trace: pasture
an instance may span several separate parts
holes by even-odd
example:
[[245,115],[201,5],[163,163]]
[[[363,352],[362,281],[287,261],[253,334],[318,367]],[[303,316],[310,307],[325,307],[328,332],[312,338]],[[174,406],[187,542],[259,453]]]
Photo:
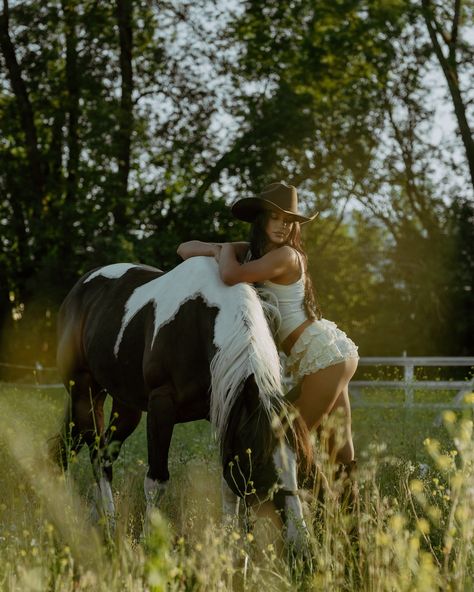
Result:
[[[311,570],[299,565],[291,574],[278,549],[278,534],[259,521],[250,535],[238,528],[224,529],[220,523],[220,473],[217,448],[207,421],[176,426],[170,453],[171,483],[163,501],[162,512],[155,515],[149,539],[142,539],[143,479],[147,462],[144,421],[125,444],[114,468],[114,491],[118,512],[117,533],[109,538],[90,523],[88,502],[92,491],[92,474],[85,449],[73,462],[67,477],[51,470],[44,457],[46,441],[58,428],[65,399],[64,391],[11,387],[0,387],[0,582],[2,591],[127,591],[302,590],[427,591],[440,590],[464,591],[473,589],[474,494],[472,412],[444,412],[444,426],[434,427],[435,411],[418,410],[354,409],[353,425],[359,468],[358,474],[359,490],[357,510],[353,516],[340,515],[332,498],[317,515],[309,503],[306,510],[311,527],[314,564]],[[250,557],[249,569],[243,570],[246,556]],[[380,392],[380,398],[394,395]]]

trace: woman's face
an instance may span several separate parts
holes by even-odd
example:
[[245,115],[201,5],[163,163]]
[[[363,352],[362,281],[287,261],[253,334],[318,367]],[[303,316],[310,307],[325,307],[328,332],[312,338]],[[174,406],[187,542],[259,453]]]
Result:
[[283,245],[287,242],[295,220],[289,215],[274,211],[270,211],[265,230],[268,240],[275,248]]

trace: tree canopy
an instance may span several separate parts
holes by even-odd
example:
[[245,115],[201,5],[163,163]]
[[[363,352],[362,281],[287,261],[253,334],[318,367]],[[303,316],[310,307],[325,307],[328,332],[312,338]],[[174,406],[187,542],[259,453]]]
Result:
[[[3,0],[0,22],[0,320],[2,331],[0,359],[53,361],[55,315],[62,298],[81,274],[92,267],[124,260],[139,261],[167,269],[177,264],[176,246],[191,238],[226,241],[246,237],[247,227],[231,218],[228,205],[236,197],[255,194],[265,183],[281,178],[297,185],[307,211],[320,210],[320,218],[305,229],[305,241],[324,314],[339,323],[359,343],[362,354],[472,354],[473,279],[474,275],[472,93],[473,47],[468,34],[474,8],[471,1],[399,0],[294,0],[290,1],[252,0],[236,4],[225,0],[136,0],[51,0],[43,2]],[[440,140],[432,132],[440,104],[451,109],[455,133]]]

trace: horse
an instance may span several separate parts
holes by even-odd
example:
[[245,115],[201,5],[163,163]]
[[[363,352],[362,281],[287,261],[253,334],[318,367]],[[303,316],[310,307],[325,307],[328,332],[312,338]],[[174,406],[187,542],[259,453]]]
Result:
[[[226,285],[221,281],[215,259],[195,256],[167,272],[142,264],[120,263],[98,268],[85,274],[70,291],[59,310],[57,365],[69,396],[62,428],[55,438],[52,452],[57,462],[66,470],[70,453],[77,453],[84,444],[88,446],[102,511],[113,520],[115,510],[112,492],[112,466],[124,441],[136,428],[143,412],[147,412],[147,438],[148,468],[144,482],[147,514],[157,507],[169,481],[168,455],[174,424],[201,419],[210,419],[219,442],[223,473],[222,490],[224,516],[232,517],[238,513],[238,500],[242,498],[250,505],[270,498],[281,515],[286,542],[298,550],[306,545],[307,531],[298,494],[297,471],[298,463],[311,463],[311,445],[302,420],[292,415],[292,408],[282,394],[279,356],[256,291],[248,284]],[[113,398],[110,419],[105,428],[103,405],[107,394]]]

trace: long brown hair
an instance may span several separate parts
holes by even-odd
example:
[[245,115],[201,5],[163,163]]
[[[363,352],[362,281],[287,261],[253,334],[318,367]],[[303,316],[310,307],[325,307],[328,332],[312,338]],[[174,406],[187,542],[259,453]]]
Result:
[[[304,268],[305,290],[304,307],[309,319],[313,320],[317,319],[321,319],[322,315],[320,307],[314,287],[310,276],[307,272],[307,264],[308,258],[303,246],[301,236],[301,231],[299,222],[293,221],[288,239],[286,243],[297,251],[302,256]],[[266,234],[266,228],[272,210],[262,210],[256,217],[251,226],[249,239],[250,245],[250,259],[257,259],[263,256],[268,242],[268,238]]]

